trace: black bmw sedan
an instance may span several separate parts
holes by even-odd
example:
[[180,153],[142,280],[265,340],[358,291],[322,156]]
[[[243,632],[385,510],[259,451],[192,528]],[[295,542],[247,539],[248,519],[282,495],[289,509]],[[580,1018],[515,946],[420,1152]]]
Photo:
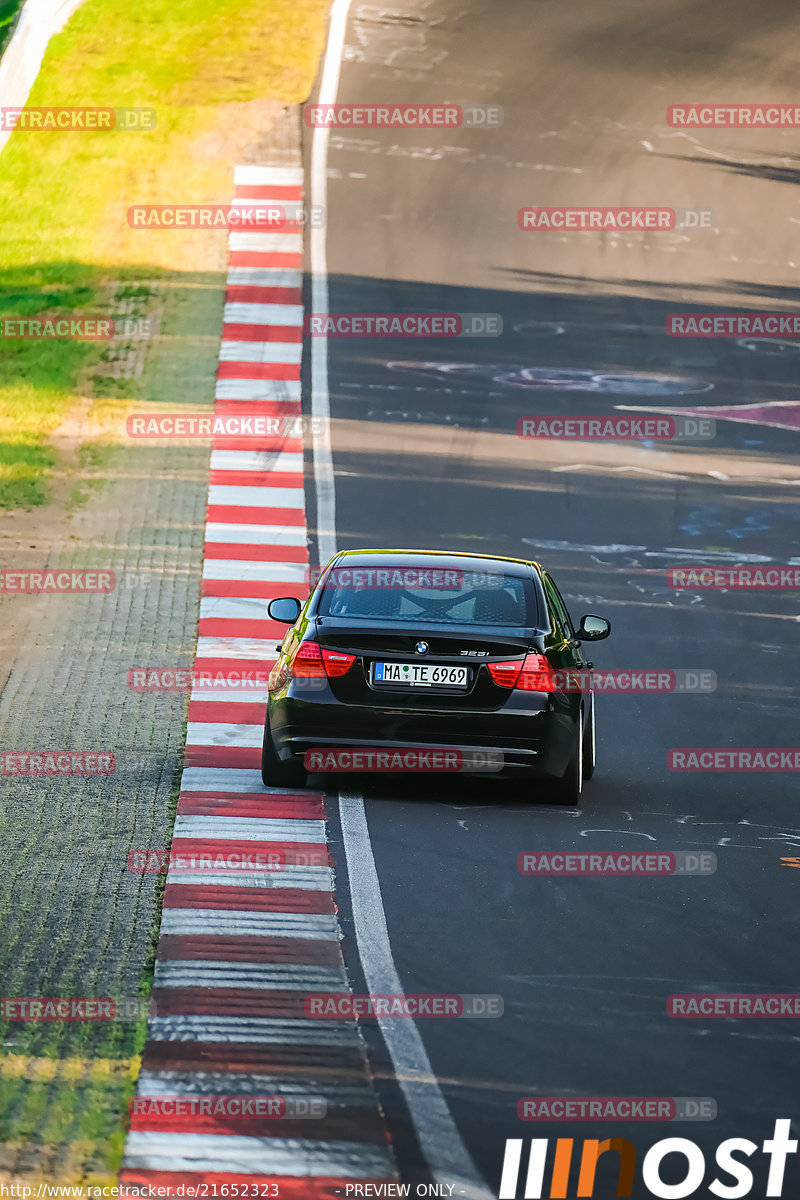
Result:
[[539,563],[509,558],[425,551],[383,549],[341,552],[328,564],[304,606],[295,598],[272,599],[267,609],[271,619],[290,625],[270,677],[262,756],[262,778],[266,786],[302,786],[309,772],[411,770],[489,770],[527,780],[529,796],[574,805],[595,764],[595,724],[590,662],[584,656],[583,643],[608,637],[611,623],[598,616],[585,615],[576,630],[555,582]]

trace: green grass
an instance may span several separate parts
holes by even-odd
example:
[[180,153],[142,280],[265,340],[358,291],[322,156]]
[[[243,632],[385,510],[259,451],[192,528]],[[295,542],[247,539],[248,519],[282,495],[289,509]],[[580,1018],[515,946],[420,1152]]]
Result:
[[[159,335],[147,344],[143,372],[132,381],[114,375],[106,344],[0,341],[0,507],[30,509],[56,499],[68,511],[87,500],[106,479],[130,469],[138,451],[123,439],[124,417],[132,408],[212,405],[224,286],[225,232],[206,233],[134,230],[127,225],[127,206],[136,203],[228,203],[234,165],[263,130],[269,102],[299,103],[310,87],[323,37],[325,0],[150,0],[87,0],[51,44],[28,105],[138,106],[155,108],[158,126],[150,133],[14,133],[3,151],[0,178],[0,317],[51,313],[116,316],[124,309],[143,316],[158,309]],[[125,1105],[132,1092],[145,1025],[47,1022],[0,1029],[0,1142],[26,1149],[25,1162],[38,1161],[48,1181],[76,1182],[109,1178],[122,1150]],[[93,431],[67,464],[53,435],[73,410],[88,411]],[[141,995],[150,994],[162,881],[159,882],[151,943],[143,969]],[[29,980],[6,979],[4,994],[30,994]],[[91,979],[85,970],[63,991],[91,992]]]
[[[142,132],[14,132],[2,153],[0,180],[0,316],[60,314],[113,316],[126,287],[161,285],[167,304],[208,314],[208,302],[220,309],[225,232],[131,230],[126,209],[134,203],[226,203],[231,196],[232,166],[265,125],[265,101],[299,103],[309,91],[323,37],[325,0],[144,0],[133,6],[121,0],[87,0],[51,44],[28,106],[139,106],[156,110],[156,129]],[[146,369],[134,386],[114,377],[102,366],[109,349],[100,343],[58,341],[49,343],[0,340],[0,508],[29,508],[46,502],[57,456],[48,440],[81,396],[161,401],[168,398],[159,375]],[[170,398],[178,403],[193,398],[179,389]]]
[[21,6],[22,0],[4,0],[0,5],[0,55],[10,39],[14,22]]

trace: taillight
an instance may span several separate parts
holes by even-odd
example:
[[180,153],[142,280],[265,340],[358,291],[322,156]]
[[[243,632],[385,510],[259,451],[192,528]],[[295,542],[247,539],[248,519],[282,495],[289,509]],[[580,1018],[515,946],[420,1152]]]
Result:
[[316,641],[304,641],[300,646],[292,664],[292,675],[296,678],[312,678],[339,677],[345,675],[355,661],[356,656],[322,647]]
[[529,652],[524,659],[509,660],[501,663],[488,663],[487,667],[494,682],[502,687],[531,691],[549,692],[556,690],[556,678],[550,663],[544,655]]
[[333,650],[323,647],[322,650],[322,658],[327,675],[332,678],[342,676],[347,673],[356,659],[355,655]]
[[325,670],[320,647],[315,641],[306,641],[301,644],[291,664],[291,674],[296,678],[325,678]]

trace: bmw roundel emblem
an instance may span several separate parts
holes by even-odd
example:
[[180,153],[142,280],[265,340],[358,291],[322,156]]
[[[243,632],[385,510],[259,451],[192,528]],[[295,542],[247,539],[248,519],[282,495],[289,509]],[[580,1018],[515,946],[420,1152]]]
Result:
[[416,643],[415,649],[416,653],[421,654],[426,654],[429,648],[428,643],[424,641],[420,641]]

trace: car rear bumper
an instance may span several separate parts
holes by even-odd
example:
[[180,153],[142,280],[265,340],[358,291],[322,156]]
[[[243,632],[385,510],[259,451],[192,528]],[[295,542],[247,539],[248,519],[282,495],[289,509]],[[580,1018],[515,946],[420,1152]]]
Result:
[[[527,705],[493,711],[457,713],[427,709],[377,708],[340,704],[331,696],[329,702],[321,694],[310,703],[307,694],[300,700],[285,694],[277,698],[271,697],[269,707],[270,730],[278,757],[304,759],[307,751],[316,749],[385,750],[443,749],[460,755],[459,769],[465,773],[530,773],[559,776],[563,773],[573,748],[578,707],[558,711],[544,694],[528,694]],[[502,755],[502,769],[494,765],[498,754]],[[369,771],[362,765],[342,770]]]

